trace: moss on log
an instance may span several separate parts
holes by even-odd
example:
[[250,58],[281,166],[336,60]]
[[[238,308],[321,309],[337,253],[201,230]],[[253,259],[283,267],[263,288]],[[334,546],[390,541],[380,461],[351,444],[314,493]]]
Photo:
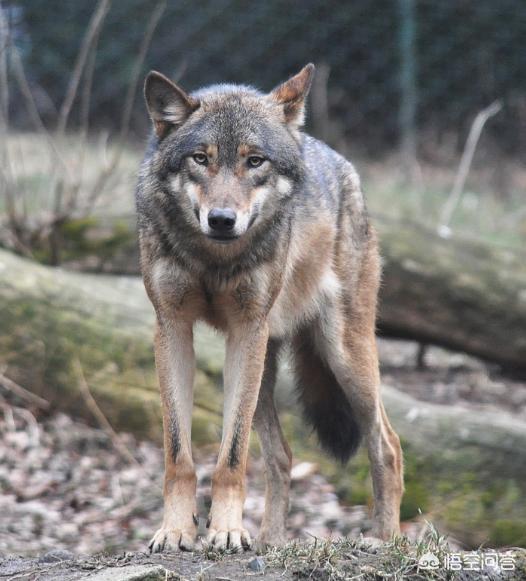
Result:
[[[152,340],[154,315],[139,278],[81,274],[42,266],[0,250],[0,365],[8,376],[51,402],[52,407],[94,421],[79,388],[78,361],[94,397],[113,427],[159,441],[161,437],[159,402],[153,360]],[[421,509],[471,545],[488,540],[494,544],[526,544],[523,524],[526,520],[525,494],[526,472],[526,425],[502,412],[489,413],[423,403],[393,389],[384,388],[384,397],[389,414],[404,443],[407,491],[403,507],[404,518],[412,518]],[[195,335],[198,367],[193,435],[195,444],[208,443],[219,439],[221,399],[219,388],[223,359],[222,342],[211,332],[201,327]],[[366,455],[362,452],[348,468],[340,467],[320,454],[314,440],[301,420],[288,411],[284,415],[284,426],[297,456],[314,459],[334,481],[343,497],[354,502],[370,502]],[[280,375],[280,389],[291,390],[290,376],[285,368]]]
[[[160,441],[160,421],[159,398],[153,360],[153,342],[154,314],[145,294],[141,280],[136,277],[118,277],[103,275],[80,274],[43,266],[0,250],[0,365],[6,368],[6,374],[23,386],[49,400],[52,409],[57,408],[87,419],[93,418],[80,391],[79,363],[92,393],[114,427]],[[205,374],[219,374],[217,350],[211,334],[199,338],[201,356],[196,386],[204,386],[211,383]]]

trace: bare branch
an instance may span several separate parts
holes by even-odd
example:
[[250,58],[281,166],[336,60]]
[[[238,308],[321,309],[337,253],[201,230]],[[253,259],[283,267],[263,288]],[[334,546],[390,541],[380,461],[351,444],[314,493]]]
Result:
[[440,235],[447,235],[449,232],[449,226],[454,212],[461,197],[474,155],[479,140],[483,129],[487,121],[501,110],[502,106],[501,102],[496,101],[478,113],[471,127],[461,158],[453,187],[445,204],[442,211],[438,230]]
[[0,46],[2,49],[0,52],[0,129],[7,134],[8,128],[9,102],[9,89],[7,71],[7,55],[9,43],[9,28],[7,20],[5,16],[3,8],[0,3]]
[[121,121],[121,126],[119,139],[122,147],[128,135],[133,105],[141,76],[142,69],[153,35],[161,17],[166,8],[166,0],[161,0],[155,7],[150,17],[140,48],[138,56],[136,60],[134,69],[127,93]]
[[89,115],[91,99],[93,81],[100,31],[98,31],[93,42],[86,65],[86,69],[81,96],[80,109],[80,124],[79,147],[78,168],[76,174],[76,182],[71,185],[67,194],[67,198],[64,204],[65,208],[64,213],[70,215],[76,210],[80,191],[83,179],[83,172],[85,168],[85,163],[87,144],[89,129]]
[[41,408],[47,409],[49,406],[49,402],[46,400],[24,388],[8,377],[4,374],[6,370],[0,370],[0,385],[5,389],[13,393],[21,398],[34,404]]
[[60,135],[64,133],[66,128],[70,113],[75,99],[83,72],[91,49],[104,21],[111,4],[110,0],[99,0],[96,8],[89,23],[88,28],[83,38],[80,49],[68,86],[65,97],[59,112],[59,116],[57,126],[57,133]]
[[5,200],[6,212],[10,222],[16,221],[16,201],[10,186],[13,177],[7,137],[9,130],[9,81],[7,72],[8,50],[10,40],[9,37],[9,26],[2,6],[0,3],[0,45],[1,49],[0,56],[0,161],[0,190]]
[[81,109],[80,113],[81,123],[81,138],[85,139],[87,135],[89,127],[89,115],[91,99],[93,80],[99,35],[97,34],[92,46],[86,68],[81,99]]
[[118,146],[110,162],[101,172],[88,197],[87,202],[86,212],[90,213],[107,182],[114,172],[118,165],[122,155],[125,146],[125,142],[128,135],[133,105],[139,84],[142,67],[155,30],[166,7],[166,0],[161,0],[156,6],[151,15],[142,41],[130,83],[127,90],[121,123]]
[[[63,137],[82,77],[86,68],[88,77],[85,84],[89,96],[91,89],[91,81],[94,65],[96,46],[101,28],[111,4],[110,0],[99,0],[82,41],[81,46],[68,86],[64,100],[59,112],[57,127],[57,136]],[[60,264],[61,244],[61,236],[59,230],[65,219],[70,216],[76,204],[80,187],[80,179],[78,175],[76,180],[69,180],[68,189],[65,188],[65,181],[60,179],[56,180],[53,189],[53,200],[54,212],[48,225],[50,230],[49,238],[51,254],[51,263],[56,265]],[[81,155],[81,164],[83,161],[83,155]]]
[[[114,180],[117,168],[124,152],[129,131],[134,101],[137,94],[145,59],[156,28],[166,7],[166,0],[157,1],[151,12],[131,75],[124,100],[118,140],[107,161],[99,170],[92,185],[86,187],[86,147],[89,129],[89,113],[97,46],[103,24],[111,5],[111,0],[98,0],[83,37],[58,116],[56,133],[52,134],[47,129],[41,116],[19,52],[13,42],[8,45],[14,79],[20,91],[30,119],[37,131],[45,137],[51,153],[49,175],[52,181],[46,183],[46,196],[40,196],[42,210],[37,215],[33,212],[30,219],[24,212],[25,195],[16,195],[15,181],[8,176],[1,176],[2,195],[5,199],[6,214],[9,221],[6,229],[18,250],[30,256],[32,247],[43,242],[49,245],[52,263],[60,264],[63,241],[61,225],[74,215],[87,216],[92,212],[99,198]],[[79,143],[79,154],[75,160],[63,151],[66,129],[77,97],[80,97],[80,111],[81,131]],[[2,89],[5,93],[6,83],[2,83]],[[0,101],[0,112],[5,108]],[[2,69],[0,62],[0,78]]]
[[76,209],[82,184],[89,127],[89,111],[92,85],[100,28],[96,33],[91,45],[85,65],[85,71],[83,77],[83,86],[80,105],[80,134],[78,139],[79,151],[74,180],[67,183],[60,179],[56,180],[53,189],[54,209],[49,226],[49,239],[51,255],[50,259],[52,264],[58,265],[61,261],[62,243],[61,227],[66,220],[73,215]]
[[125,460],[133,464],[140,466],[140,464],[129,450],[123,443],[98,405],[92,394],[86,381],[80,361],[76,358],[74,362],[79,380],[79,388],[82,396],[86,404],[103,430],[111,440],[115,448]]
[[47,140],[55,156],[56,160],[69,175],[70,172],[69,167],[52,136],[46,128],[42,120],[34,99],[25,71],[21,57],[15,45],[11,45],[11,59],[14,75],[21,92],[26,102],[27,109],[32,122],[35,127]]
[[323,62],[318,64],[311,91],[311,115],[315,134],[321,139],[325,141],[329,141],[331,126],[329,113],[328,90],[328,83],[330,72],[330,67],[327,63]]

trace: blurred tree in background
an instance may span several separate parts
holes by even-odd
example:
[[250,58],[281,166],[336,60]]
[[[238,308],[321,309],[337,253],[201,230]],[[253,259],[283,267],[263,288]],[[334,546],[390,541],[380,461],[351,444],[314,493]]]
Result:
[[[421,143],[432,135],[435,140],[447,132],[455,132],[460,148],[474,115],[496,98],[502,100],[504,109],[487,130],[502,151],[516,155],[524,152],[526,109],[526,15],[522,0],[445,0],[441,2],[406,0],[387,0],[343,2],[321,0],[246,2],[239,0],[209,0],[197,3],[186,0],[169,2],[152,43],[144,69],[155,68],[180,79],[187,89],[222,81],[250,83],[267,90],[310,60],[327,66],[328,80],[327,100],[330,117],[340,129],[342,138],[348,138],[373,152],[411,139]],[[7,4],[18,44],[23,53],[42,113],[51,121],[70,74],[84,30],[96,4],[89,2],[60,2],[56,0],[11,0]],[[99,39],[91,107],[92,125],[106,126],[118,123],[123,98],[152,4],[146,0],[113,2]],[[135,132],[142,135],[147,129],[143,111],[135,116]],[[12,104],[18,125],[24,126],[25,116],[15,99]]]

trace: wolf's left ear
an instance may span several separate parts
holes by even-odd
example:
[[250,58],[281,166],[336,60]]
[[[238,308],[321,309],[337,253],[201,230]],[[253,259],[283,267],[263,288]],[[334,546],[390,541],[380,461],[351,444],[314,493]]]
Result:
[[296,127],[300,127],[304,123],[305,101],[311,86],[315,70],[315,66],[310,62],[297,74],[275,88],[269,95],[274,101],[282,105],[286,122]]
[[144,92],[146,102],[149,114],[153,122],[155,131],[159,138],[164,137],[170,128],[182,125],[187,119],[199,106],[199,102],[188,95],[180,88],[166,77],[160,73],[152,70],[147,76],[145,81]]

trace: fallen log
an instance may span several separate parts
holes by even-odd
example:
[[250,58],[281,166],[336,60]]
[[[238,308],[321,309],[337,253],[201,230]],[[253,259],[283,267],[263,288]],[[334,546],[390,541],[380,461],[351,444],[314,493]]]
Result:
[[[387,337],[413,340],[464,352],[498,364],[507,371],[526,375],[526,254],[486,243],[438,236],[436,232],[415,223],[389,220],[375,216],[373,221],[379,231],[384,267],[383,283],[380,294],[379,333]],[[71,225],[63,233],[73,238],[66,240],[67,254],[72,257],[68,266],[79,269],[94,268],[105,272],[139,274],[138,256],[133,219],[116,220],[114,225],[89,224]]]
[[[152,338],[154,315],[139,278],[85,274],[49,268],[0,250],[0,368],[5,376],[50,402],[49,411],[62,410],[94,422],[92,411],[82,395],[81,382],[85,380],[93,397],[112,427],[160,442],[161,428],[158,391],[153,362]],[[411,518],[421,509],[471,545],[489,539],[494,544],[526,543],[524,538],[526,465],[526,425],[509,414],[501,412],[482,412],[425,403],[392,389],[383,388],[386,406],[396,428],[402,437],[405,451],[407,492],[403,508],[404,519]],[[219,441],[221,397],[219,388],[223,357],[223,346],[216,336],[203,328],[195,334],[198,367],[193,435],[194,443]],[[355,461],[354,477],[350,479],[348,470],[328,461],[321,455],[303,423],[293,414],[285,413],[285,428],[297,455],[314,459],[332,472],[342,494],[352,501],[367,502],[367,481],[367,462],[363,453]],[[283,390],[290,390],[290,376],[284,368],[280,382]]]
[[379,221],[379,226],[384,262],[384,272],[379,315],[379,331],[383,336],[415,340],[464,352],[498,364],[506,370],[523,374],[526,370],[526,254],[493,245],[458,239],[444,239],[428,229],[411,223]]

